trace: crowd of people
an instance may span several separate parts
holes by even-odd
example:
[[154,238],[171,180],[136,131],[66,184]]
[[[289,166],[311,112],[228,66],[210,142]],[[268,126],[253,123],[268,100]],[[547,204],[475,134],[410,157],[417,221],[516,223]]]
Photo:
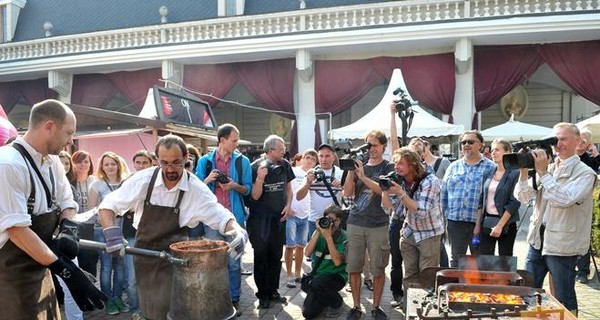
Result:
[[[529,249],[525,268],[532,273],[535,287],[542,287],[546,275],[550,272],[553,293],[568,309],[577,312],[575,281],[587,281],[592,210],[592,194],[600,159],[589,132],[581,132],[574,124],[560,123],[553,128],[557,141],[552,154],[540,149],[528,151],[534,164],[533,168],[506,168],[502,159],[514,149],[507,139],[494,139],[487,147],[481,132],[471,129],[460,134],[461,157],[452,162],[433,153],[430,141],[417,137],[401,147],[397,136],[395,101],[390,104],[390,138],[381,130],[373,130],[365,136],[364,160],[352,155],[354,168],[341,170],[336,147],[326,143],[286,159],[286,141],[275,134],[264,139],[262,156],[252,161],[237,150],[241,132],[233,124],[222,124],[217,131],[217,147],[205,154],[173,134],[158,139],[153,153],[142,149],[133,156],[134,172],[130,173],[124,158],[107,150],[95,165],[89,153],[81,149],[70,155],[62,149],[71,144],[77,123],[73,112],[61,102],[49,100],[33,105],[28,132],[0,150],[0,179],[12,189],[2,193],[0,207],[0,284],[14,303],[0,305],[0,313],[12,319],[59,319],[53,276],[64,293],[64,308],[67,319],[83,319],[84,311],[103,308],[108,314],[131,312],[133,319],[167,319],[171,297],[155,292],[171,292],[172,270],[167,261],[123,254],[125,246],[165,251],[174,242],[190,239],[224,240],[230,244],[228,267],[230,299],[238,317],[242,315],[239,305],[242,294],[242,255],[247,241],[253,246],[253,270],[258,308],[269,309],[275,303],[288,303],[279,292],[283,257],[287,278],[285,286],[306,291],[302,315],[309,320],[318,316],[339,317],[344,303],[339,291],[346,287],[354,300],[346,319],[360,319],[364,313],[360,297],[364,283],[372,292],[372,318],[387,319],[382,298],[388,275],[393,296],[390,306],[405,308],[407,288],[418,283],[420,272],[429,267],[458,267],[465,254],[513,256],[521,205],[536,199],[528,236]],[[77,248],[79,238],[106,243],[106,251],[100,252]],[[83,223],[75,217],[92,209],[97,213]],[[99,276],[99,290],[87,275]],[[386,268],[391,261],[391,273],[386,276]],[[311,268],[305,269],[303,261],[311,262]],[[386,148],[392,154],[388,161],[385,156]],[[39,301],[33,309],[30,301]]]

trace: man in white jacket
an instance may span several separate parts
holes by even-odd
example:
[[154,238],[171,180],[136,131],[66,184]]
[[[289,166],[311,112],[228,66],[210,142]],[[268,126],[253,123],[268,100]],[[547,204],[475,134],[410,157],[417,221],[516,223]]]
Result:
[[519,181],[515,187],[514,194],[522,203],[526,203],[535,196],[536,202],[530,225],[527,240],[530,245],[525,268],[533,274],[535,286],[541,288],[546,274],[550,272],[554,286],[555,297],[577,316],[577,302],[575,290],[575,267],[578,257],[586,253],[589,247],[592,217],[592,194],[596,179],[594,171],[581,161],[575,151],[576,147],[581,139],[579,129],[572,123],[559,123],[554,126],[553,132],[557,139],[555,150],[558,155],[555,162],[551,164],[545,150],[537,149],[532,151],[537,179],[537,190],[527,183],[528,177],[526,168],[521,169]]

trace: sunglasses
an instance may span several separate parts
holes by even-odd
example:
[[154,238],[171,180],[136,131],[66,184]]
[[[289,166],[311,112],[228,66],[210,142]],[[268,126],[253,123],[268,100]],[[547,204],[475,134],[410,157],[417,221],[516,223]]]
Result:
[[461,143],[460,144],[464,146],[465,145],[467,144],[472,145],[476,143],[479,143],[479,141],[473,140],[463,140],[459,142]]

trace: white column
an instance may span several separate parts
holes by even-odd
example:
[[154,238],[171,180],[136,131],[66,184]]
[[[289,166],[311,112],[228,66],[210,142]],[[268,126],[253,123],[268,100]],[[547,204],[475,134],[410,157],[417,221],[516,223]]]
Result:
[[48,84],[49,88],[58,93],[58,100],[59,100],[65,103],[71,103],[71,95],[72,89],[73,75],[69,73],[66,73],[52,70],[48,72]]
[[455,78],[456,85],[454,103],[452,115],[453,115],[454,124],[462,124],[466,130],[471,130],[472,120],[475,113],[474,90],[473,65],[473,46],[471,40],[467,38],[460,38],[455,45],[455,67],[456,71]]
[[183,86],[184,70],[184,65],[170,60],[162,60],[162,68],[161,73],[163,79],[168,80],[166,87],[169,88],[179,89]]
[[297,126],[298,151],[302,151],[308,148],[314,148],[315,135],[314,131],[314,127],[316,119],[315,110],[315,88],[312,59],[309,51],[303,49],[296,51],[296,72],[294,88],[294,99],[295,111],[297,115],[296,128]]

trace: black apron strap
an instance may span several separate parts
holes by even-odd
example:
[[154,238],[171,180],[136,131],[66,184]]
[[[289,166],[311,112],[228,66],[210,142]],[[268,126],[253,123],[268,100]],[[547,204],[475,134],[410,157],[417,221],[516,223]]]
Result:
[[34,170],[41,182],[45,191],[47,200],[47,205],[49,209],[53,206],[51,205],[56,202],[55,195],[54,197],[55,189],[55,184],[53,174],[51,169],[49,169],[50,178],[52,186],[52,194],[50,191],[37,166],[29,153],[25,149],[23,146],[17,143],[13,143],[12,146],[29,162],[31,166]]
[[151,179],[147,190],[147,194],[145,199],[145,203],[148,204],[150,204],[150,200],[154,185],[157,178],[158,174],[160,171],[160,167],[157,167],[154,172]]

